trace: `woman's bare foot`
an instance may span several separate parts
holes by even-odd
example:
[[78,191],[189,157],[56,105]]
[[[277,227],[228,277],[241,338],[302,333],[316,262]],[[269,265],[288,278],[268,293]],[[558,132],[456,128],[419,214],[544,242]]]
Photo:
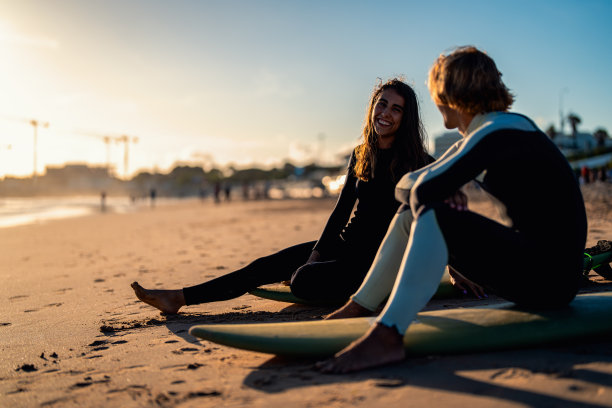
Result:
[[325,320],[332,319],[350,318],[355,317],[369,316],[373,314],[373,312],[363,307],[352,300],[349,300],[346,304],[339,309],[332,313],[328,315],[324,318]]
[[176,314],[182,306],[186,304],[182,290],[152,290],[146,289],[139,285],[138,282],[133,282],[131,285],[138,299],[158,309],[162,312],[168,314]]
[[368,332],[341,351],[335,354],[333,358],[316,363],[316,368],[320,371],[326,373],[334,373],[341,374],[365,369],[403,360],[405,357],[405,353],[403,345],[403,336],[399,334],[396,329],[378,323],[371,327]]

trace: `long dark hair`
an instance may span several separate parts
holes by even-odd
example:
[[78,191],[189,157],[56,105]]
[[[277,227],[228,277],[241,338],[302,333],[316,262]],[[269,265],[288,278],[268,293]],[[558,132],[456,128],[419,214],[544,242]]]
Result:
[[404,100],[404,109],[401,122],[391,147],[394,151],[394,156],[391,163],[391,172],[392,178],[396,182],[407,172],[415,170],[427,164],[427,153],[424,145],[426,137],[420,118],[418,102],[414,89],[399,78],[393,78],[383,83],[379,83],[373,91],[364,122],[363,133],[363,143],[356,148],[356,162],[354,168],[356,176],[362,180],[367,181],[374,177],[376,169],[376,153],[378,149],[378,137],[375,132],[372,120],[372,111],[381,93],[388,89],[394,89]]

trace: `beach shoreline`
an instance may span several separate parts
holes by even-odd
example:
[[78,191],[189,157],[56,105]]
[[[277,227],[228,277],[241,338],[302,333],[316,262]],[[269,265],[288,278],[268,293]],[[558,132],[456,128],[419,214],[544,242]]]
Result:
[[[221,203],[181,202],[129,213],[107,213],[0,229],[1,298],[6,306],[0,311],[0,405],[15,407],[47,406],[128,407],[157,406],[166,407],[225,406],[248,407],[433,406],[512,407],[537,406],[592,407],[612,406],[612,337],[520,350],[411,358],[398,364],[343,376],[321,374],[312,369],[312,360],[292,360],[228,348],[197,339],[187,334],[190,325],[206,322],[226,322],[283,321],[317,319],[333,309],[300,306],[260,299],[248,294],[233,300],[186,307],[178,316],[164,316],[136,299],[129,285],[134,279],[149,288],[181,288],[224,274],[258,257],[292,244],[317,239],[334,204],[334,199],[315,199]],[[600,239],[612,239],[612,189],[608,185],[583,188],[589,217],[588,246]],[[429,308],[461,307],[495,303],[498,299],[483,301],[460,299],[429,304]],[[494,217],[494,208],[484,199],[474,199],[470,208]],[[609,289],[609,283],[593,275],[597,289]]]

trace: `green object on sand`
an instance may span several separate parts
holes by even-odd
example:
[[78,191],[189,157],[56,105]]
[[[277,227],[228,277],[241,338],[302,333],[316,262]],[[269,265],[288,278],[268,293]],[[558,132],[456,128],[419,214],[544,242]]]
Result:
[[609,264],[612,262],[612,241],[604,240],[599,240],[595,246],[586,249],[584,253],[584,258],[583,271],[584,275],[588,275],[591,269],[601,276],[612,281],[612,269]]
[[[609,315],[612,308],[612,292],[579,295],[569,306],[557,310],[533,311],[519,308],[509,303],[491,306],[442,310],[419,313],[417,319],[409,328],[403,339],[408,355],[446,354],[468,352],[477,352],[534,346],[583,338],[590,338],[612,332],[612,320]],[[340,350],[365,333],[373,322],[375,318],[354,318],[347,319],[273,323],[197,325],[190,329],[191,334],[206,340],[233,347],[270,354],[294,356],[329,356]]]
[[[249,291],[250,294],[262,298],[283,302],[300,304],[312,306],[338,306],[343,304],[349,299],[327,300],[307,300],[301,299],[293,295],[289,287],[285,285],[272,285],[257,288]],[[445,272],[438,288],[433,297],[435,299],[443,299],[461,296],[462,292],[454,287],[450,282],[450,277],[447,272]]]

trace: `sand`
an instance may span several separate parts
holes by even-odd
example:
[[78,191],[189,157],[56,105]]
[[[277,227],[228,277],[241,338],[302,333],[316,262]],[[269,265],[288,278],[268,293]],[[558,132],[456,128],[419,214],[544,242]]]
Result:
[[[234,300],[184,308],[179,315],[167,317],[136,299],[129,284],[136,279],[145,287],[179,288],[204,281],[242,266],[257,257],[296,243],[317,238],[335,202],[330,199],[263,202],[200,203],[194,200],[126,214],[102,214],[19,227],[0,229],[0,352],[0,407],[66,406],[93,407],[200,407],[204,406],[267,407],[413,406],[458,407],[591,407],[612,406],[612,337],[586,340],[577,344],[556,344],[538,348],[448,356],[411,357],[402,363],[348,375],[323,375],[312,369],[313,360],[292,360],[228,348],[190,337],[187,329],[195,323],[271,321],[317,319],[333,309],[306,307],[281,303],[245,295]],[[588,246],[600,239],[612,239],[612,186],[596,185],[585,188],[589,220]],[[487,300],[460,299],[432,302],[427,308],[461,307],[499,302],[494,296]],[[611,283],[593,275],[592,282],[584,291],[611,290]],[[494,214],[491,206],[486,200],[473,200],[469,205],[481,213]]]

